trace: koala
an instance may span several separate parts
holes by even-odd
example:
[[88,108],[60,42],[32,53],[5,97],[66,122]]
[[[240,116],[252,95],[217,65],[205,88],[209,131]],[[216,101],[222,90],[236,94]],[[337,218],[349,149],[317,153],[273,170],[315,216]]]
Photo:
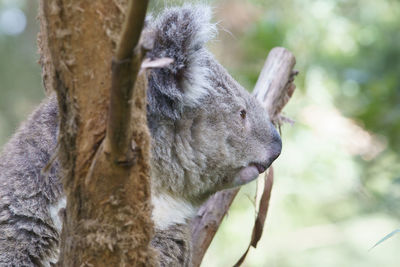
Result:
[[[190,242],[188,226],[201,204],[217,191],[243,185],[257,178],[259,174],[265,171],[281,152],[281,140],[262,105],[235,81],[206,48],[206,43],[216,35],[216,26],[210,22],[211,13],[208,7],[187,5],[182,7],[169,8],[155,18],[148,19],[143,34],[151,34],[155,40],[154,48],[146,54],[148,58],[170,57],[174,60],[171,65],[150,71],[148,79],[147,106],[148,125],[151,135],[151,188],[153,208],[152,218],[155,224],[155,235],[151,245],[159,251],[161,266],[190,266]],[[66,204],[60,177],[61,168],[55,155],[58,135],[58,113],[57,98],[53,95],[46,99],[21,126],[4,147],[0,157],[0,266],[52,266],[57,262],[62,224],[59,212]],[[42,171],[46,166],[47,172]]]

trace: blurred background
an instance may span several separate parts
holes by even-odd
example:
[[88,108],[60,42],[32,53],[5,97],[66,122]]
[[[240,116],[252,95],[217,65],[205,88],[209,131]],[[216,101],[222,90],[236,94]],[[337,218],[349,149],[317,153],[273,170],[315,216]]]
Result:
[[[396,235],[370,251],[371,247],[388,233],[400,227],[400,153],[400,0],[248,0],[216,0],[209,2],[214,6],[215,20],[220,28],[218,38],[210,44],[210,48],[221,62],[241,84],[251,92],[270,48],[283,45],[296,55],[299,74],[295,82],[298,88],[284,111],[285,115],[293,119],[295,124],[282,126],[283,151],[275,164],[275,181],[264,233],[257,249],[251,250],[243,266],[275,266],[279,267],[338,266],[400,266],[400,235]],[[41,70],[37,62],[36,36],[38,31],[37,14],[37,0],[0,0],[0,146],[2,146],[21,123],[45,95],[41,80]],[[250,239],[254,218],[254,194],[257,186],[253,182],[242,189],[206,255],[203,266],[232,266],[246,249]],[[173,1],[152,1],[151,8],[156,12]]]

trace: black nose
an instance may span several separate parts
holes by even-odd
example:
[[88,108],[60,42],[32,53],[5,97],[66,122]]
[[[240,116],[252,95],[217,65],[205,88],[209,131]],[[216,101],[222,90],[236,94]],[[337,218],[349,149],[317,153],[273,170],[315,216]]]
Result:
[[268,168],[276,158],[280,155],[282,148],[282,142],[280,137],[278,133],[275,128],[276,127],[271,127],[272,131],[272,134],[270,143],[268,144],[267,151],[267,157],[266,168]]

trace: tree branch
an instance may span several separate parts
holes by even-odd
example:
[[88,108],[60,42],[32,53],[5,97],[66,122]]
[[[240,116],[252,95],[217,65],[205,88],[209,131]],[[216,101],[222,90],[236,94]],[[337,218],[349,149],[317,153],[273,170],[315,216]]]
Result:
[[119,41],[116,56],[116,60],[119,61],[124,60],[130,58],[133,52],[134,48],[138,45],[143,27],[147,8],[148,4],[148,0],[130,0],[128,6],[128,11],[124,23],[123,30],[122,28],[120,43]]
[[131,142],[131,129],[130,125],[131,117],[132,104],[131,100],[135,82],[138,74],[145,54],[142,46],[139,42],[141,33],[144,23],[148,0],[129,0],[128,10],[121,35],[121,39],[118,45],[115,58],[112,62],[112,83],[110,93],[110,102],[107,125],[107,133],[105,141],[105,150],[111,154],[111,158],[116,163],[124,165],[131,165],[134,159]]
[[280,113],[294,92],[295,87],[293,83],[294,77],[298,72],[292,70],[296,62],[294,55],[289,51],[284,48],[278,47],[271,50],[267,58],[253,91],[253,95],[261,102],[266,109],[272,121],[278,119]]
[[[294,92],[295,87],[293,83],[294,77],[298,73],[292,70],[295,64],[295,58],[293,54],[284,48],[278,47],[271,50],[265,63],[253,92],[256,98],[259,99],[267,110],[270,117],[273,122],[280,124],[281,122],[279,114]],[[239,188],[221,191],[217,193],[208,200],[200,209],[196,217],[192,223],[192,239],[193,255],[192,262],[193,266],[199,266],[218,228],[239,190]]]

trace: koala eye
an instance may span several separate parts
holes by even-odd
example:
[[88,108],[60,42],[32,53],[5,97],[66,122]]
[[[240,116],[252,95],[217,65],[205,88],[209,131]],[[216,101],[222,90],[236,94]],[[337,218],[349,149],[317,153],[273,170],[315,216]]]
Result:
[[245,119],[246,118],[246,114],[247,114],[246,110],[242,109],[240,112],[240,115],[242,119]]

